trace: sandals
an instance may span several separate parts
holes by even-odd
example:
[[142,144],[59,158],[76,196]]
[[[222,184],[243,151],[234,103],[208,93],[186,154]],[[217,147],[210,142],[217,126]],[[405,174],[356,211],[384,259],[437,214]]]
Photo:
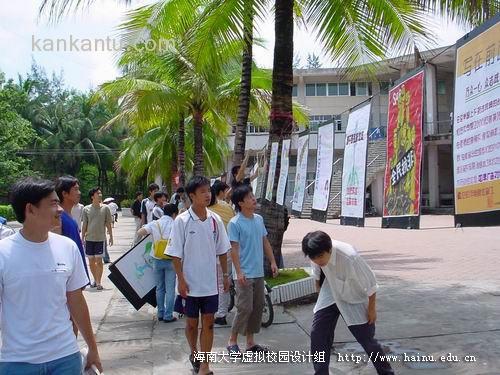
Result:
[[241,355],[241,351],[238,345],[236,344],[232,345],[230,345],[226,347],[230,356],[237,356]]
[[201,362],[197,360],[193,354],[191,354],[190,353],[189,360],[192,366],[195,373],[198,373],[201,365]]
[[270,352],[269,348],[259,345],[260,344],[256,344],[251,347],[246,349],[247,353],[248,351],[257,353],[259,352],[263,352],[265,353]]

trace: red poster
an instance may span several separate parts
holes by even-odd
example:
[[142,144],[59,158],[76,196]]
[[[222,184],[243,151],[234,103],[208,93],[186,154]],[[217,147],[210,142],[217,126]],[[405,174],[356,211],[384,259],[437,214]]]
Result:
[[422,71],[402,82],[389,91],[387,138],[387,156],[384,183],[384,217],[405,216],[418,216],[420,212],[421,186],[422,139],[423,105],[424,72]]

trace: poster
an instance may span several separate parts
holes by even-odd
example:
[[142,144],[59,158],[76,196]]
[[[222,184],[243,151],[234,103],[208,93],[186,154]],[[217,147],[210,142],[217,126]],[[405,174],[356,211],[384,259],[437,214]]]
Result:
[[[257,176],[252,182],[251,180],[251,185],[254,195],[258,196],[257,195],[257,190],[259,178],[258,174]],[[252,169],[251,176],[253,176],[257,173],[259,168],[258,162],[257,160]]]
[[289,154],[291,139],[285,139],[282,143],[281,163],[280,174],[278,184],[276,201],[278,205],[283,205],[284,203],[286,187],[288,177],[289,165]]
[[370,116],[371,104],[370,102],[349,114],[348,122],[346,132],[343,166],[341,204],[341,217],[364,218],[366,168],[366,164],[368,141],[368,131]]
[[154,277],[152,259],[150,255],[152,247],[152,236],[148,236],[113,264],[128,282],[139,298],[144,298],[156,285]]
[[387,137],[387,154],[384,184],[384,217],[413,216],[419,216],[420,212],[422,144],[423,98],[424,73],[422,70],[398,84],[390,90],[389,95]]
[[278,142],[273,142],[271,146],[270,162],[269,167],[267,182],[266,189],[266,194],[265,196],[266,200],[271,201],[272,199],[274,183],[278,151]]
[[309,135],[307,134],[298,138],[297,157],[297,162],[295,180],[293,198],[292,206],[292,210],[300,213],[302,210],[304,198],[307,179],[307,167],[309,147]]
[[333,167],[334,147],[334,127],[333,123],[325,125],[318,128],[318,139],[317,160],[316,175],[312,209],[326,212],[328,207],[329,201],[330,185]]
[[[500,210],[500,37],[500,16],[479,30],[457,42],[454,109],[453,144],[455,199],[455,215],[484,213],[481,215],[469,215],[468,225],[486,225],[499,222],[500,214],[492,212]],[[478,220],[480,216],[485,217],[488,212],[493,216],[484,220]]]

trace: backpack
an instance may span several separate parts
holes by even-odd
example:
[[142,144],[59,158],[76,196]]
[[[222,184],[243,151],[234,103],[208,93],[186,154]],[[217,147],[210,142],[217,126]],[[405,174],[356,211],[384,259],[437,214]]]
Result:
[[155,257],[164,260],[168,260],[173,259],[169,256],[164,254],[165,251],[168,245],[169,241],[168,239],[163,237],[163,233],[161,231],[161,227],[158,220],[155,222],[158,227],[158,229],[160,233],[160,238],[159,240],[154,242],[153,245],[153,253]]

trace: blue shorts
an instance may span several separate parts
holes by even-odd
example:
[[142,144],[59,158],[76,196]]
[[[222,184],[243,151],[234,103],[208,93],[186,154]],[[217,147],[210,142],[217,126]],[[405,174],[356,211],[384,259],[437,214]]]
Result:
[[22,362],[0,362],[0,375],[76,375],[81,375],[82,362],[80,352],[70,355],[59,359],[44,363],[38,364],[34,364]]
[[104,249],[104,242],[102,241],[97,242],[93,241],[86,241],[85,244],[85,252],[87,256],[94,257],[103,257]]
[[218,309],[218,294],[210,296],[196,297],[188,296],[185,302],[185,315],[189,318],[199,318],[200,312],[203,314],[215,314]]

